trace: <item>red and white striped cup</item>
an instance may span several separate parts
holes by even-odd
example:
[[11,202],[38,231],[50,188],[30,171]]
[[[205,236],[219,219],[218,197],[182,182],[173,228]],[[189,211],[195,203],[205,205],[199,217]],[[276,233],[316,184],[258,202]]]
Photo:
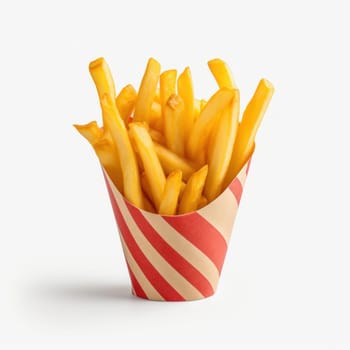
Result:
[[224,192],[208,205],[197,211],[183,215],[167,216],[151,213],[137,208],[128,202],[115,187],[105,172],[105,178],[114,213],[119,229],[120,237],[132,285],[132,293],[139,297],[152,300],[169,301],[186,301],[206,298],[214,294],[217,287],[233,226],[249,167],[250,159]]

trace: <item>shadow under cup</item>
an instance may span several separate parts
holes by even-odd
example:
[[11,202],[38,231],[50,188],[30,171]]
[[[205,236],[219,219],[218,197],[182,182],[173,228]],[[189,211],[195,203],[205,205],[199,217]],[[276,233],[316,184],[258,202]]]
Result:
[[131,280],[132,292],[135,296],[145,299],[163,301],[187,301],[207,298],[215,293],[219,280],[232,230],[250,163],[249,159],[226,190],[221,193],[215,200],[199,210],[187,214],[171,216],[155,214],[139,209],[126,200],[111,181],[104,170],[104,174],[109,194],[119,231],[125,258]]

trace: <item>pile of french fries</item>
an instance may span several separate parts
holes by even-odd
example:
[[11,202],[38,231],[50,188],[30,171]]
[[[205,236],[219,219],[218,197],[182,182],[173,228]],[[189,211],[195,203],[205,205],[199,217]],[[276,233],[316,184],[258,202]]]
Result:
[[177,78],[177,70],[167,70],[161,73],[161,65],[154,59],[150,57],[138,93],[131,84],[124,87],[117,93],[110,69],[104,58],[99,58],[89,64],[89,70],[97,89],[102,112],[103,126],[99,127],[96,120],[84,125],[74,125],[81,135],[85,137],[95,150],[101,164],[116,187],[128,201],[137,207],[151,212],[166,215],[183,214],[197,210],[214,200],[232,181],[249,158],[254,149],[256,134],[274,91],[272,84],[265,79],[261,80],[240,121],[240,95],[229,68],[225,62],[220,59],[214,59],[208,62],[208,66],[218,85],[218,89],[208,101],[195,99],[190,68],[186,68]]

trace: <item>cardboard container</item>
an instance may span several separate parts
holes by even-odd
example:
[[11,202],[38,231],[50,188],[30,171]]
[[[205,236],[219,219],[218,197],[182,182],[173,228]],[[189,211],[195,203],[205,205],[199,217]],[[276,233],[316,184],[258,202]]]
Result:
[[227,189],[213,201],[198,211],[182,215],[166,216],[150,213],[135,207],[125,199],[112,183],[105,171],[104,172],[106,182],[113,209],[119,230],[121,241],[132,285],[132,292],[135,296],[151,300],[168,301],[185,301],[201,299],[211,296],[215,293],[224,261],[233,226],[249,167],[250,159]]

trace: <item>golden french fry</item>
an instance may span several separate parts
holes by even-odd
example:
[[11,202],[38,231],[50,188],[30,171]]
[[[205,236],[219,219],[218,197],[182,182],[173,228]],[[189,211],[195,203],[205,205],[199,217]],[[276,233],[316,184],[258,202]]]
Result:
[[219,117],[221,112],[225,109],[232,99],[234,94],[232,89],[225,88],[221,88],[212,96],[203,109],[197,119],[194,125],[187,143],[187,154],[191,160],[195,160],[205,148],[208,140],[208,138],[214,124]]
[[208,199],[204,196],[202,195],[199,201],[197,209],[201,209],[202,208],[208,204]]
[[274,88],[272,84],[264,78],[259,83],[257,88],[252,98],[248,104],[243,114],[242,120],[239,125],[235,142],[228,170],[224,182],[224,188],[226,188],[236,176],[251,154],[254,148],[255,137],[263,117],[265,113],[274,92]]
[[120,158],[117,149],[109,133],[105,132],[103,138],[99,142],[95,143],[94,147],[95,151],[99,158],[101,163],[112,181],[116,187],[122,194],[124,193],[122,167],[121,169]]
[[136,161],[137,159],[138,168],[140,172],[144,171],[144,168],[142,160],[139,153],[137,151],[136,146],[134,142],[131,142],[134,150],[135,151]]
[[173,93],[169,98],[164,108],[164,132],[166,144],[169,149],[180,156],[184,156],[184,146],[185,142],[184,125],[184,103],[181,97]]
[[[222,191],[222,186],[229,164],[236,134],[238,126],[239,112],[239,91],[235,90],[235,95],[233,101],[229,106],[227,110],[222,113],[220,120],[216,127],[213,131],[209,145],[208,154],[208,164],[209,166],[208,175],[204,191],[209,201],[211,201],[217,197]],[[225,87],[230,88],[237,89],[231,72],[227,64],[222,59],[214,59],[208,62],[208,65],[220,89],[221,88]]]
[[[135,153],[136,161],[137,161],[138,167],[140,173],[141,175],[144,170],[143,163],[137,148],[136,143],[133,137],[129,129],[128,133],[131,144],[133,149]],[[142,123],[147,129],[149,128],[147,123],[143,122],[139,122]],[[141,185],[142,188],[142,182],[140,177]]]
[[[114,81],[109,67],[106,61],[103,57],[101,57],[89,63],[89,71],[92,78],[95,84],[98,94],[101,106],[103,97],[107,94],[115,101],[116,95],[116,91]],[[103,115],[103,124],[105,132],[108,133],[108,126]]]
[[182,196],[183,193],[186,186],[186,183],[182,181],[181,184],[180,192],[179,197],[179,201],[181,200]]
[[102,137],[103,133],[103,132],[98,125],[96,121],[92,121],[84,125],[80,125],[76,124],[73,125],[82,136],[87,139],[90,144],[93,145]]
[[210,60],[208,63],[209,68],[213,75],[217,83],[220,88],[225,87],[229,88],[238,89],[238,88],[234,80],[231,72],[229,67],[228,66],[223,60],[216,58],[217,59]]
[[239,111],[239,91],[234,89],[234,97],[225,110],[223,111],[219,121],[213,131],[208,147],[208,174],[204,190],[204,192],[209,202],[213,200],[221,193],[223,184],[231,158],[233,148],[237,130],[238,129]]
[[[199,201],[198,208],[199,209],[203,207],[208,204],[208,201],[206,197],[202,195]],[[183,193],[186,186],[186,183],[182,181],[181,184],[180,192],[179,197],[179,201],[181,200],[182,196]]]
[[175,70],[168,70],[163,72],[160,76],[160,103],[163,110],[170,96],[176,93],[176,83],[177,71]]
[[154,120],[154,121],[151,126],[152,126],[153,129],[161,133],[162,133],[163,129],[163,119],[162,117],[156,120]]
[[74,125],[78,132],[87,139],[92,146],[101,164],[106,171],[112,181],[121,193],[123,193],[123,183],[122,172],[118,153],[110,134],[101,130],[95,121],[94,121],[85,125]]
[[178,95],[181,97],[184,102],[184,130],[185,140],[189,137],[191,131],[194,123],[194,114],[195,116],[194,107],[194,93],[192,80],[190,68],[186,67],[182,74],[179,76],[177,84],[178,91]]
[[137,99],[135,107],[134,118],[135,121],[149,121],[149,116],[151,112],[152,104],[154,100],[155,96],[161,68],[159,63],[154,59],[150,58],[147,65],[139,90]]
[[157,130],[150,128],[149,131],[151,137],[153,141],[158,143],[162,145],[165,145],[165,138],[163,134]]
[[149,199],[145,196],[143,197],[144,205],[144,210],[148,211],[152,213],[156,213],[155,209],[153,205]]
[[101,106],[104,119],[105,120],[107,129],[109,130],[114,143],[118,151],[123,177],[123,181],[124,195],[131,203],[140,208],[143,208],[143,198],[139,176],[139,172],[136,157],[133,149],[124,123],[116,107],[115,101],[110,95],[106,94],[102,97]]
[[191,175],[195,172],[196,168],[192,163],[174,153],[158,143],[154,143],[155,150],[160,161],[164,171],[167,175],[176,170],[182,170],[182,175],[184,180],[187,181]]
[[157,102],[154,101],[152,104],[151,109],[150,119],[150,123],[151,125],[153,120],[159,120],[157,119],[161,118],[162,113],[161,104]]
[[156,102],[160,104],[161,103],[160,96],[160,89],[158,88],[157,87],[156,92],[154,98],[154,102]]
[[[89,70],[95,84],[99,97],[100,102],[105,94],[110,95],[112,99],[115,99],[116,93],[115,87],[112,75],[109,67],[107,63],[103,57],[101,57],[89,63]],[[105,122],[103,119],[103,123],[105,127]]]
[[130,84],[128,84],[121,90],[119,94],[116,98],[116,104],[119,112],[122,118],[126,124],[128,123],[128,119],[130,118],[135,107],[135,105],[137,98],[137,93],[133,86]]
[[159,208],[159,214],[164,215],[175,215],[178,203],[178,200],[181,188],[182,182],[182,173],[180,169],[169,174],[167,178],[163,194],[161,200]]
[[162,111],[160,103],[156,102],[153,102],[151,107],[151,111],[149,117],[149,126],[150,126],[159,131],[163,130],[162,129],[163,120],[162,119]]
[[143,191],[149,200],[153,202],[152,194],[151,191],[149,183],[147,177],[146,173],[143,171],[140,176],[141,186]]
[[129,123],[129,129],[132,136],[134,140],[144,167],[147,178],[151,191],[152,197],[156,210],[159,210],[159,206],[161,201],[162,192],[163,193],[166,181],[165,175],[155,150],[152,139],[143,123],[135,122]]
[[197,99],[195,99],[194,102],[194,111],[193,122],[195,122],[198,118],[199,115],[201,111],[201,100]]
[[206,179],[208,171],[208,166],[206,165],[199,170],[192,174],[188,181],[184,190],[180,201],[178,210],[178,214],[182,214],[190,212],[197,210],[202,194]]

